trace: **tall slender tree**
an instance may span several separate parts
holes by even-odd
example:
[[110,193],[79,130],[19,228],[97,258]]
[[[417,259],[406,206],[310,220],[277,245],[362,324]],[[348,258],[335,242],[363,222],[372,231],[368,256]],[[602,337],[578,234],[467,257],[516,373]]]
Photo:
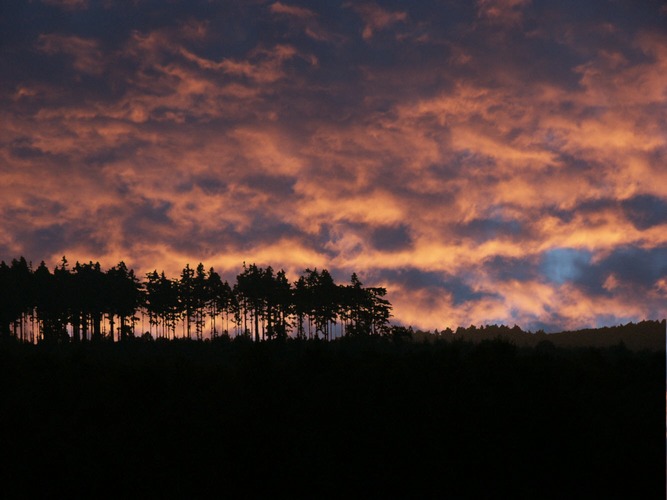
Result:
[[207,277],[203,263],[199,263],[195,271],[193,279],[193,300],[192,298],[196,337],[199,341],[203,339],[203,333],[206,321],[206,311],[207,307],[210,302],[210,298],[209,289],[207,285]]
[[184,319],[187,338],[191,338],[191,327],[196,304],[195,301],[195,284],[194,275],[195,271],[187,263],[183,270],[182,270],[179,283],[180,311]]
[[114,335],[114,318],[118,317],[119,321],[118,332],[118,340],[124,340],[129,336],[134,336],[134,325],[137,319],[135,314],[141,302],[141,297],[140,284],[138,280],[135,276],[133,270],[127,268],[125,263],[123,261],[107,271],[108,283],[108,292],[109,308],[108,312],[110,323],[110,334],[113,341]]
[[123,261],[103,273],[98,262],[76,263],[71,271],[65,256],[52,274],[43,261],[34,272],[24,257],[12,260],[11,266],[0,261],[0,336],[14,335],[21,340],[35,341],[34,324],[40,325],[38,337],[46,340],[77,341],[102,338],[102,327],[105,314],[108,321],[111,340],[123,340],[133,335],[138,311],[148,314],[150,333],[155,328],[157,337],[176,337],[176,326],[181,319],[185,335],[191,337],[193,323],[197,339],[203,339],[207,326],[212,339],[219,334],[219,319],[225,319],[225,332],[229,333],[230,320],[247,335],[253,334],[254,340],[285,338],[292,330],[299,338],[310,337],[333,339],[337,322],[342,321],[344,335],[373,334],[387,334],[391,309],[384,287],[364,287],[355,273],[349,285],[337,286],[328,270],[306,269],[292,287],[283,269],[275,273],[272,267],[262,268],[254,264],[244,266],[232,287],[211,267],[207,273],[201,262],[194,271],[187,264],[178,280],[172,280],[154,270],[141,283]]
[[241,298],[245,308],[250,310],[251,316],[253,319],[254,337],[256,342],[260,341],[259,327],[260,321],[263,317],[266,298],[265,297],[265,292],[263,288],[263,270],[254,264],[248,266],[244,263],[243,272],[237,276],[237,291]]

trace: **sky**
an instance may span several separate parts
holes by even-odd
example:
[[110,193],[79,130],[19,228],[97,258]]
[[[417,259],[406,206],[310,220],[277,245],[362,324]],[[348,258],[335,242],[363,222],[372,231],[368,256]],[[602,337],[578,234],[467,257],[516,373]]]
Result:
[[356,270],[365,286],[386,286],[396,323],[426,329],[501,323],[548,331],[612,325],[667,316],[667,6],[661,1],[612,0],[342,1],[13,0],[0,5],[0,260],[18,257],[55,266],[65,254],[70,262],[94,260],[109,268],[122,260],[141,276],[155,268],[175,278],[186,263],[204,262],[232,282],[245,262],[285,269],[293,281],[306,267],[330,270],[340,284]]

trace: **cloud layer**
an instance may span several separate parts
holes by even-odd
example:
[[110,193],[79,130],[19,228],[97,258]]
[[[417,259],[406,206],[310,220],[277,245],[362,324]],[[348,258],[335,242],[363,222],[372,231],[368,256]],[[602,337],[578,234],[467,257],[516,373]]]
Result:
[[340,282],[357,270],[366,284],[387,286],[397,322],[427,328],[501,322],[549,330],[603,325],[667,316],[667,14],[658,2],[595,1],[580,5],[552,1],[488,0],[473,2],[240,2],[136,2],[13,1],[2,16],[0,178],[0,258],[25,257],[54,265],[64,253],[70,261],[95,259],[110,266],[122,259],[142,274],[156,267],[174,275],[186,263],[206,262],[233,279],[243,261],[285,268],[293,278],[305,267],[327,267]]

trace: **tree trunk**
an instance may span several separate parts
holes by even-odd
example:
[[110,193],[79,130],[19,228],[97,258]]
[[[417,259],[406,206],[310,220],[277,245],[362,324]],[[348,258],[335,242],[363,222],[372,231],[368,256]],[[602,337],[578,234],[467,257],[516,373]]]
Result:
[[101,315],[99,312],[95,312],[92,316],[93,320],[93,339],[96,340],[100,340],[101,338]]
[[78,342],[81,340],[80,333],[80,318],[78,314],[73,314],[72,319],[72,339],[74,342]]
[[255,341],[259,343],[260,338],[259,337],[259,312],[258,308],[255,308],[255,319],[254,323],[255,335]]
[[125,316],[120,316],[119,331],[119,340],[122,341],[126,340],[125,320]]
[[84,314],[82,318],[82,340],[88,340],[88,318],[86,314]]

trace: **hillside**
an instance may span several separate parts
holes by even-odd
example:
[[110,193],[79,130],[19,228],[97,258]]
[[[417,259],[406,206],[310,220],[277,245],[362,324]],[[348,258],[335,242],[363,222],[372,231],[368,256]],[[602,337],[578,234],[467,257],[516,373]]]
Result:
[[538,345],[548,343],[560,347],[609,347],[622,343],[630,350],[637,351],[645,349],[659,351],[665,351],[666,329],[666,319],[660,321],[643,321],[636,323],[596,329],[587,329],[546,334],[542,330],[535,333],[523,331],[517,326],[511,327],[494,325],[478,327],[459,328],[455,331],[448,329],[441,331],[420,331],[412,332],[412,338],[416,341],[423,341],[432,342],[438,340],[452,341],[458,339],[477,343],[483,340],[501,338],[519,346],[527,346],[534,347]]
[[476,498],[603,496],[606,491],[625,497],[649,498],[664,490],[664,352],[634,352],[621,345],[604,348],[565,348],[543,343],[533,347],[519,347],[504,340],[415,342],[398,337],[366,336],[333,341],[301,340],[253,342],[244,337],[201,342],[195,340],[102,342],[29,345],[11,339],[0,343],[0,456],[7,465],[0,470],[4,498],[78,493],[86,496],[149,495],[175,496],[226,495],[241,489],[246,497],[288,491],[297,496],[336,497],[349,494]]

